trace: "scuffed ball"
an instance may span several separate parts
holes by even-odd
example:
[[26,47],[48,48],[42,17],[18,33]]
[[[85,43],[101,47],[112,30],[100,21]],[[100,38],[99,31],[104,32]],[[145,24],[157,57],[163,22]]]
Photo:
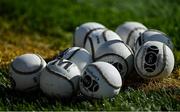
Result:
[[88,65],[84,70],[82,74],[82,78],[80,80],[80,90],[82,94],[88,97],[93,98],[100,98],[112,97],[118,94],[122,85],[122,81],[121,76],[116,68],[110,64],[105,62],[95,62],[93,63]]
[[140,47],[145,43],[149,41],[158,41],[164,43],[172,50],[173,50],[173,44],[170,38],[171,37],[169,37],[164,33],[160,31],[152,29],[149,29],[147,30],[143,33],[142,33],[136,42],[134,50],[135,49],[136,50]]
[[144,78],[151,79],[158,78],[162,78],[170,75],[174,67],[174,57],[173,53],[169,47],[165,44],[157,41],[148,41],[140,47],[137,51],[135,55],[134,64],[135,62],[135,68],[138,74]]
[[104,29],[99,29],[101,30],[92,31],[94,32],[90,33],[85,41],[84,48],[88,50],[92,56],[94,58],[96,54],[95,54],[97,50],[100,46],[108,41],[113,40],[122,40],[118,34],[110,30]]
[[133,51],[134,49],[134,47],[137,40],[141,33],[143,33],[146,29],[147,31],[147,27],[142,24],[143,23],[136,22],[130,21],[132,22],[126,22],[121,25],[119,25],[116,29],[116,33],[121,37],[124,42],[130,46]]
[[93,59],[92,61],[92,56],[86,49],[78,47],[72,47],[70,48],[69,48],[60,53],[57,58],[61,58],[72,61],[73,62],[78,66],[81,71],[82,71],[87,64],[92,63]]
[[122,78],[122,79],[126,79],[124,78],[129,75],[129,74],[133,69],[134,64],[133,62],[134,58],[134,54],[130,47],[122,41],[118,40],[112,40],[110,41],[109,41],[105,43],[100,46],[96,53],[95,60],[96,61],[102,61],[107,62],[115,66],[120,73]]
[[72,62],[64,59],[56,59],[54,60],[49,62],[46,67],[42,72],[41,76],[40,77],[40,87],[43,92],[51,97],[69,98],[75,95],[78,91],[78,87],[80,75],[80,71],[78,67]]
[[76,27],[73,39],[73,46],[79,47],[83,47],[83,45],[88,35],[92,32],[96,30],[103,29],[105,29],[105,26],[99,23],[95,22],[88,22],[86,23],[85,23],[77,27]]
[[10,66],[10,70],[9,74],[13,85],[12,85],[15,90],[25,91],[29,91],[37,89],[39,86],[39,78],[42,71],[45,67],[46,66],[46,62],[44,60],[40,55],[32,54],[23,54],[23,55],[16,57],[13,61]]

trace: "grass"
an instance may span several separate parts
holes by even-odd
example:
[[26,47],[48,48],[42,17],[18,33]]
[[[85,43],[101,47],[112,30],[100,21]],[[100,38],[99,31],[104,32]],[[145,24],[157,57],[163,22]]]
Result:
[[[68,0],[64,1],[56,0],[34,0],[36,1],[28,0],[25,1],[21,0],[1,0],[0,3],[0,110],[137,110],[169,110],[175,111],[180,110],[180,51],[179,53],[180,47],[179,43],[180,41],[180,22],[179,24],[180,16],[180,3],[178,0],[174,1],[170,0],[138,0],[134,1],[130,0],[112,0],[114,1],[106,0]],[[95,21],[103,24],[113,30],[120,24],[126,21],[139,21],[148,27],[160,30],[166,33],[171,37],[175,47],[174,51],[176,62],[174,70],[171,76],[160,80],[141,80],[143,79],[130,80],[125,83],[119,95],[112,99],[94,100],[88,100],[81,96],[75,97],[69,101],[47,98],[41,91],[36,91],[32,93],[23,93],[12,90],[8,78],[8,71],[9,65],[14,58],[19,55],[30,52],[39,54],[47,61],[51,60],[55,56],[64,49],[71,46],[71,42],[74,30],[77,26],[88,21]]]

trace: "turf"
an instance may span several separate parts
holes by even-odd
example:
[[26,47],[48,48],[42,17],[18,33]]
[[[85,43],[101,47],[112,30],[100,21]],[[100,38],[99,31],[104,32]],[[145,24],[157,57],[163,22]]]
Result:
[[[1,0],[0,3],[0,110],[137,110],[171,110],[173,111],[180,110],[180,54],[179,49],[180,51],[180,21],[180,2],[177,0],[138,0],[134,1],[130,0],[87,0],[65,0],[67,1],[59,0],[34,0],[36,1],[28,0]],[[26,53],[36,53],[41,55],[47,62],[53,59],[59,52],[66,48],[71,46],[72,37],[76,26],[89,21],[95,21],[103,24],[113,30],[119,25],[126,21],[138,21],[150,28],[161,30],[171,37],[174,44],[174,53],[176,61],[172,75],[166,78],[159,80],[148,80],[136,79],[135,81],[131,80],[126,81],[119,95],[112,99],[94,100],[88,100],[81,96],[75,97],[70,100],[65,100],[53,99],[46,96],[39,90],[31,93],[24,93],[15,91],[11,89],[11,85],[8,78],[9,65],[16,56]]]

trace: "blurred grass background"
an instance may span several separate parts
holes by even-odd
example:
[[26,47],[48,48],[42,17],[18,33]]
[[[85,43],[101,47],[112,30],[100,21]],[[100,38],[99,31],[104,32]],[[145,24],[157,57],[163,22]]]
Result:
[[[126,21],[138,21],[144,24],[149,28],[153,28],[161,30],[166,33],[173,37],[179,37],[180,35],[178,32],[180,27],[180,22],[179,24],[180,16],[180,1],[176,0],[147,0],[149,1],[143,0],[138,0],[134,1],[130,0],[115,0],[111,1],[107,0],[65,0],[34,0],[36,1],[28,0],[1,0],[0,3],[1,28],[5,30],[10,29],[14,31],[33,32],[37,32],[48,35],[53,35],[62,36],[62,31],[74,32],[76,26],[88,21],[95,21],[103,24],[109,28],[113,30],[119,25]],[[180,48],[177,44],[176,46],[178,48]]]
[[[100,23],[106,26],[110,29],[115,30],[116,27],[126,21],[137,21],[142,23],[149,28],[156,29],[160,30],[168,34],[172,39],[175,46],[176,50],[180,50],[180,32],[179,34],[180,28],[180,1],[176,0],[147,0],[149,1],[143,0],[138,0],[134,1],[130,0],[115,0],[111,1],[107,0],[63,0],[34,0],[36,1],[28,0],[0,0],[0,31],[12,30],[14,32],[38,33],[44,35],[48,35],[55,37],[63,38],[65,33],[68,32],[73,33],[76,27],[81,24],[90,21],[95,21]],[[179,63],[180,58],[176,57]],[[180,53],[177,52],[178,56]]]
[[[180,110],[180,51],[180,0],[104,0],[0,0],[0,110],[138,110]],[[9,81],[8,80],[8,67],[13,58],[19,55],[30,52],[40,54],[48,61],[52,59],[58,52],[70,46],[75,28],[81,24],[91,21],[93,21],[101,23],[111,30],[115,30],[117,26],[126,21],[137,21],[142,23],[149,28],[153,29],[157,29],[165,33],[170,36],[174,44],[175,49],[174,51],[176,62],[175,68],[171,76],[167,78],[147,83],[139,81],[140,85],[138,88],[131,88],[121,92],[115,99],[105,99],[102,101],[89,102],[80,98],[68,103],[61,102],[58,100],[50,99],[46,97],[39,91],[37,93],[27,94],[19,93],[11,90]],[[139,83],[132,83],[132,86],[137,86]]]

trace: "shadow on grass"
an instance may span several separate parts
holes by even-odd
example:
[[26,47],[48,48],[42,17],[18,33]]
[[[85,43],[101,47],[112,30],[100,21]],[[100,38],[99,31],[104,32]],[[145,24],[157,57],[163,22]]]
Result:
[[[22,92],[13,90],[11,87],[7,87],[1,84],[0,87],[0,100],[1,104],[0,105],[1,107],[4,106],[4,109],[2,110],[68,110],[72,109],[85,110],[100,110],[97,108],[97,104],[98,105],[103,109],[101,110],[106,110],[106,107],[101,107],[104,103],[104,101],[111,103],[113,103],[111,99],[100,100],[92,99],[87,99],[81,95],[76,96],[71,99],[63,99],[51,98],[42,93],[42,92],[39,88],[37,91],[29,92]],[[180,90],[179,88],[164,88],[156,91],[150,91],[147,93],[147,99],[152,97],[153,96],[154,97],[153,100],[156,100],[156,96],[158,101],[160,97],[165,97],[160,99],[165,99],[166,103],[166,96],[169,97],[171,97],[171,100],[174,101],[169,103],[180,103],[180,99],[178,99]],[[135,96],[140,98],[146,93],[142,93],[142,95],[139,94],[139,91],[138,91],[134,89],[129,89],[131,90],[125,89],[127,90],[122,90],[118,96],[117,97],[121,96],[126,101],[130,100],[131,103],[131,101]],[[165,106],[167,105],[162,105],[161,108],[161,110],[165,111],[170,110]],[[28,106],[25,108],[19,108],[21,107],[20,105]],[[127,97],[126,93],[130,93],[130,98],[129,100],[129,96]],[[177,107],[174,107],[175,111]],[[32,107],[27,107],[30,105]],[[88,107],[88,106],[92,106],[93,107]],[[135,103],[136,105],[136,102],[132,102]],[[118,109],[118,107],[115,108]],[[115,98],[114,101],[116,98],[115,96]]]
[[151,80],[143,79],[145,78],[140,77],[136,71],[134,69],[127,78],[123,81],[123,85],[121,89],[122,90],[124,91],[125,90],[129,88],[132,88],[136,90],[137,89],[139,89],[137,88],[144,84],[148,84]]
[[[36,107],[35,110],[42,110],[46,109],[50,110],[54,110],[55,107],[60,106],[63,108],[72,106],[73,105],[77,103],[79,103],[85,101],[86,99],[81,95],[76,96],[68,99],[58,98],[52,98],[46,95],[38,88],[37,90],[29,92],[24,92],[15,90],[10,86],[12,86],[10,83],[10,79],[7,72],[8,70],[9,69],[5,70],[3,69],[2,71],[0,68],[0,74],[1,72],[0,79],[1,80],[0,87],[0,107],[4,107],[2,108],[0,108],[0,110],[22,110],[20,109],[18,109],[19,107],[24,106],[29,106]],[[34,110],[34,109],[34,108],[33,108],[26,107],[21,109],[24,110]],[[62,110],[61,107],[60,110]],[[49,60],[51,60],[50,58]]]
[[[37,107],[36,110],[41,110],[48,109],[53,110],[53,107],[60,106],[64,107],[68,106],[75,105],[78,103],[80,103],[86,100],[83,96],[79,95],[71,98],[72,99],[66,99],[52,98],[46,95],[39,89],[35,91],[29,92],[24,92],[13,90],[13,89],[9,87],[5,87],[4,85],[0,85],[0,101],[2,101],[3,105],[1,103],[0,106],[5,106],[5,109],[12,110],[17,110],[17,105],[22,105],[26,106],[30,105],[31,106],[35,106]],[[31,108],[27,108],[27,110],[31,110]]]
[[[14,90],[11,87],[7,71],[9,70],[7,69],[0,69],[0,73],[2,73],[2,75],[0,75],[0,79],[2,80],[0,84],[0,107],[4,107],[0,109],[1,110],[68,110],[72,109],[79,110],[99,110],[96,105],[103,106],[104,101],[105,101],[109,102],[113,107],[112,103],[113,104],[111,99],[99,100],[93,99],[89,99],[81,95],[76,96],[71,98],[72,99],[64,99],[52,98],[47,96],[39,89],[35,91],[31,92],[22,92]],[[120,93],[117,97],[123,97],[125,101],[126,100],[128,101],[133,99],[134,95],[138,94],[137,97],[141,97],[138,92],[139,92],[138,87],[142,85],[143,84],[148,84],[150,80],[146,80],[139,77],[136,73],[132,73],[132,74],[127,80],[123,82],[123,86]],[[180,92],[180,88],[164,88],[162,91],[161,89],[157,90],[150,91],[147,93],[142,93],[143,97],[143,94],[147,94],[147,99],[148,97],[150,98],[156,96],[160,96],[164,97],[168,96],[172,98],[173,104],[175,101],[175,103],[179,102],[180,104],[180,98],[179,96]],[[162,105],[160,110],[165,110],[163,111],[169,110],[167,107]],[[48,62],[55,58],[54,57],[49,59],[45,59],[47,63]],[[125,95],[129,92],[131,96],[132,95],[129,100],[129,96]],[[103,107],[102,110],[106,110],[106,107]],[[129,88],[133,88],[130,91]],[[118,107],[114,108],[118,110]],[[174,107],[175,109],[178,107]],[[26,106],[24,107],[21,106]]]

